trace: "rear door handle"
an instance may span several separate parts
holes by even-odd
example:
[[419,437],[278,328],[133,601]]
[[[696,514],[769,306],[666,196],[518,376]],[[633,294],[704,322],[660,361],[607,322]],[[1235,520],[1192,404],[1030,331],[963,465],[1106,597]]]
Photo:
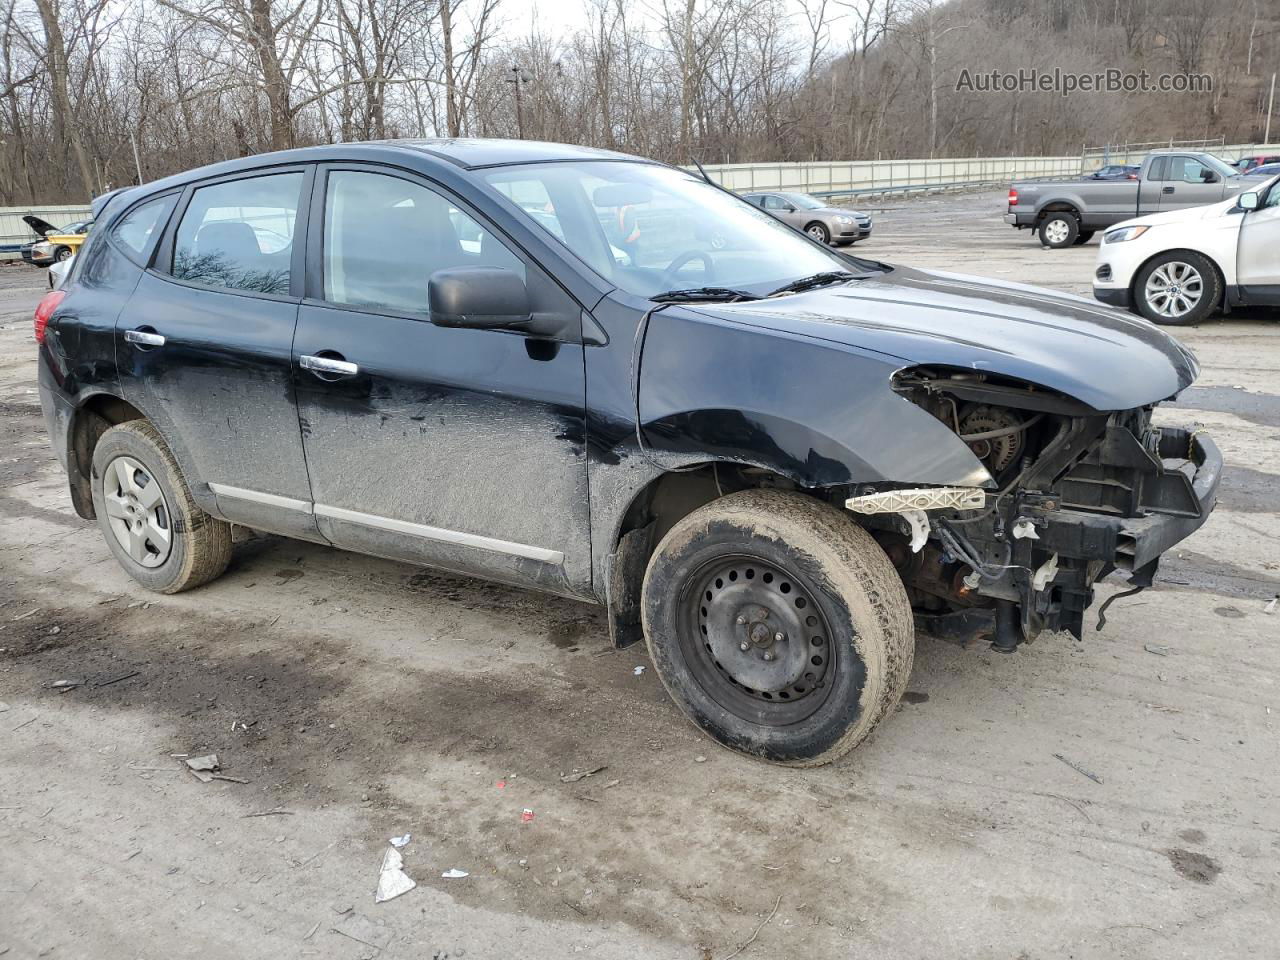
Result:
[[1175,188],[1172,186],[1165,186],[1162,191],[1165,194],[1171,194],[1175,193]]
[[300,355],[299,360],[300,366],[305,369],[321,375],[350,377],[359,374],[359,366],[355,363],[331,357],[314,355]]
[[125,330],[124,335],[126,342],[142,347],[159,347],[164,345],[167,340],[164,336],[146,328]]

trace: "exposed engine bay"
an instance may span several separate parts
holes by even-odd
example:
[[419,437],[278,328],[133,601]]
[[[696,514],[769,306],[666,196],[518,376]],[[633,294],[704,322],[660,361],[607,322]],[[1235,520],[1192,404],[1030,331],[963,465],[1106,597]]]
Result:
[[1099,412],[1069,397],[981,372],[914,368],[895,376],[894,389],[952,429],[989,471],[993,481],[979,505],[966,510],[896,502],[882,508],[866,505],[889,494],[930,492],[862,489],[845,505],[868,515],[864,520],[901,573],[922,630],[959,642],[990,636],[995,648],[1009,653],[1047,628],[1082,636],[1084,613],[1093,601],[1093,583],[1117,569],[1128,572],[1136,590],[1151,584],[1161,552],[1201,524],[1212,507],[1221,460],[1209,440],[1186,430],[1151,427],[1151,406],[1116,412]]

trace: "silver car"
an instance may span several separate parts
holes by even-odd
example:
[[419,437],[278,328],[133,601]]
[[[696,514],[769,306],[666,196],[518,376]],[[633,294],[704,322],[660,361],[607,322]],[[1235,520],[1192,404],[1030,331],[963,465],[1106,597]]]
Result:
[[762,208],[788,224],[801,230],[819,242],[840,245],[852,244],[869,236],[872,231],[871,217],[864,213],[831,206],[822,200],[806,194],[792,192],[744,193],[744,200]]

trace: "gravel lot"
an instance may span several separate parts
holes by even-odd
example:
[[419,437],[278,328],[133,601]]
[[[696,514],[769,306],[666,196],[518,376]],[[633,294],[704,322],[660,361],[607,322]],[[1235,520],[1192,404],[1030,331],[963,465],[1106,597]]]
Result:
[[[0,956],[15,958],[561,958],[723,960],[760,931],[738,957],[1007,958],[1274,957],[1280,930],[1279,618],[1263,611],[1279,590],[1280,325],[1259,312],[1185,332],[1204,365],[1202,380],[1161,416],[1210,429],[1229,460],[1218,511],[1202,530],[1167,559],[1157,588],[1113,606],[1105,632],[1045,637],[1009,658],[921,639],[907,700],[869,742],[836,766],[798,772],[739,759],[700,737],[667,700],[641,649],[611,652],[601,612],[588,606],[272,537],[241,542],[229,573],[209,587],[173,598],[148,594],[123,575],[93,525],[76,519],[39,415],[30,317],[45,276],[29,267],[0,265]],[[1053,252],[1002,224],[1002,192],[898,200],[882,208],[864,255],[1087,293],[1096,245]],[[387,838],[408,832],[404,866],[419,888],[380,906],[372,898]],[[173,755],[217,753],[230,780],[199,783]],[[566,784],[561,775],[600,767],[597,774]]]

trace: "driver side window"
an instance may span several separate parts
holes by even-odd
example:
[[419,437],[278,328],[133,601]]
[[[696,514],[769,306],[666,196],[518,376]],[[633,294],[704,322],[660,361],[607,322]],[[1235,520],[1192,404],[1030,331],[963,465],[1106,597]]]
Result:
[[1204,183],[1211,172],[1208,167],[1199,161],[1188,157],[1179,157],[1173,160],[1173,179],[1195,184]]
[[501,267],[525,279],[525,264],[489,231],[445,197],[417,183],[390,175],[360,171],[340,170],[329,172],[326,188],[323,250],[324,299],[329,302],[405,314],[425,314],[428,309],[427,289],[430,276],[438,270],[466,266]]
[[765,209],[770,210],[776,210],[780,211],[785,210],[787,205],[780,196],[769,195],[765,197]]

